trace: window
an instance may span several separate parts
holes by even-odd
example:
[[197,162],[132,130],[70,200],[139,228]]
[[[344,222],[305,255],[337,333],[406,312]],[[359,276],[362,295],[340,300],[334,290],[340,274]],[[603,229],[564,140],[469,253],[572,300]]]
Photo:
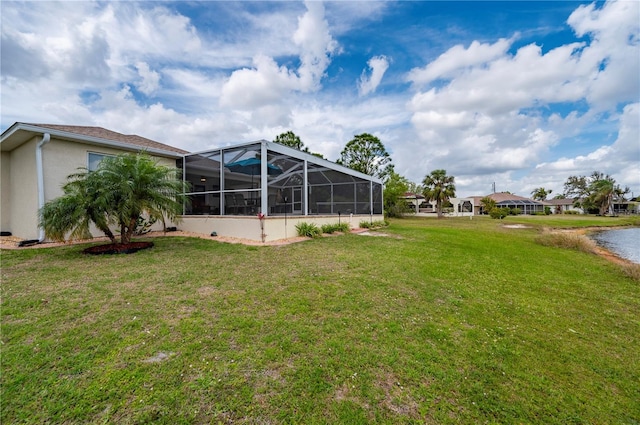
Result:
[[112,157],[115,155],[111,155],[95,153],[89,152],[88,155],[88,167],[87,167],[89,171],[95,171],[97,168],[100,162],[106,157]]

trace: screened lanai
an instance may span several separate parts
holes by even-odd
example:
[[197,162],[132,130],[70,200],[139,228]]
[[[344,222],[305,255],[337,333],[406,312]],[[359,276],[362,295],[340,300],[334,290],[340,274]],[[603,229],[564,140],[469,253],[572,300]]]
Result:
[[261,212],[267,217],[345,215],[379,215],[383,213],[382,182],[377,178],[363,174],[307,153],[268,141],[259,141],[185,155],[182,164],[184,179],[190,184],[189,203],[185,205],[184,216],[255,216]]
[[544,212],[544,205],[540,202],[528,199],[509,199],[497,203],[496,206],[500,208],[519,209],[521,213],[526,215]]

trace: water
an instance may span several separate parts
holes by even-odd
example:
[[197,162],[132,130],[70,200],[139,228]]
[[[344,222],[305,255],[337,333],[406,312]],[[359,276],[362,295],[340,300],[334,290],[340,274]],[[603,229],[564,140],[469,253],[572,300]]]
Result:
[[608,230],[595,233],[593,237],[598,244],[622,257],[632,261],[632,262],[640,264],[640,228],[628,228],[624,229]]

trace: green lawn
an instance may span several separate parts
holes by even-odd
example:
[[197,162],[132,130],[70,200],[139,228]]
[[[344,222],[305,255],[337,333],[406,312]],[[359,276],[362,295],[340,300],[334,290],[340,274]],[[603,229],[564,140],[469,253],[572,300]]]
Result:
[[[402,219],[379,231],[389,237],[350,235],[320,238],[286,246],[255,247],[178,237],[156,238],[154,248],[131,255],[88,256],[81,253],[83,246],[2,251],[1,423],[48,423],[285,424],[434,423],[636,424],[640,423],[640,286],[617,266],[593,254],[539,245],[534,241],[541,228],[629,224],[628,218],[581,218],[510,217],[503,221],[486,219]],[[522,229],[502,228],[504,223],[526,223],[533,227]]]

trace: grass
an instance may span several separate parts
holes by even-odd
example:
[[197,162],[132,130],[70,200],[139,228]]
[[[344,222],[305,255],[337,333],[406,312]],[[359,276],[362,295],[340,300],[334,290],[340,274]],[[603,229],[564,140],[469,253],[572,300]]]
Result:
[[[1,423],[146,423],[187,424],[230,423],[267,424],[382,423],[389,424],[526,423],[555,424],[605,423],[637,424],[640,420],[640,291],[637,282],[619,267],[593,254],[536,243],[542,228],[558,226],[554,219],[510,217],[502,221],[486,219],[397,219],[382,231],[389,237],[346,235],[275,247],[254,247],[175,237],[153,239],[156,247],[130,255],[85,256],[80,246],[2,252],[2,376]],[[597,219],[598,225],[631,224],[625,219]],[[580,219],[562,221],[563,228],[591,225]],[[502,224],[524,222],[532,227],[508,230]]]

